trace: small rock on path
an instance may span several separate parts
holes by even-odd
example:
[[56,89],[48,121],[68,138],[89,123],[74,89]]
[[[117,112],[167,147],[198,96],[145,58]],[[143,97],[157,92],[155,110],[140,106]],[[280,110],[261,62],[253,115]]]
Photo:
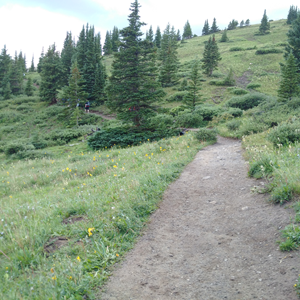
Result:
[[238,300],[259,299],[297,300],[298,298],[293,288],[299,272],[299,256],[298,251],[292,254],[279,252],[276,242],[280,234],[278,229],[287,225],[293,213],[291,209],[285,209],[267,203],[267,195],[251,193],[251,187],[257,184],[255,180],[247,178],[247,168],[241,152],[240,142],[220,137],[217,143],[202,150],[198,153],[195,160],[187,166],[177,181],[170,185],[158,210],[152,215],[150,224],[133,249],[116,269],[98,298],[103,300],[124,299],[148,300],[189,299],[213,300],[218,299]]

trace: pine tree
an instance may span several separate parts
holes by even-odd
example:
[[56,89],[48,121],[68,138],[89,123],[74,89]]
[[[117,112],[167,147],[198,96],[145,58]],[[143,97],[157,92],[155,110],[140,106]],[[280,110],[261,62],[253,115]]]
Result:
[[10,86],[12,93],[12,94],[17,95],[21,94],[23,90],[23,64],[22,60],[20,61],[16,51],[15,56],[15,57],[11,65],[9,76]]
[[119,31],[117,27],[115,26],[114,26],[111,38],[112,50],[113,52],[117,52],[118,51],[119,35]]
[[289,12],[287,18],[287,24],[292,24],[293,21],[297,19],[298,15],[298,9],[296,5],[296,7],[292,5],[293,6],[290,6]]
[[226,28],[223,32],[220,42],[227,42],[229,39],[227,35],[227,31]]
[[189,39],[193,37],[191,26],[190,25],[188,20],[184,26],[183,34],[182,35],[182,39]]
[[103,47],[104,55],[108,55],[112,54],[112,46],[111,35],[109,31],[107,31],[106,34],[105,42]]
[[210,29],[209,24],[207,19],[204,24],[204,26],[202,30],[202,35],[208,35],[210,33]]
[[178,28],[177,35],[177,41],[181,41],[181,37],[182,39],[180,32],[180,31]]
[[178,48],[177,35],[173,26],[171,29],[169,23],[163,33],[161,44],[161,50],[159,54],[159,58],[161,61],[159,80],[163,86],[171,86],[175,84],[178,80],[177,74],[179,67],[179,61],[177,57],[177,50]]
[[80,71],[82,71],[84,67],[85,63],[86,53],[87,49],[86,40],[86,34],[85,27],[83,26],[78,39],[76,47],[76,56],[73,58],[77,60],[78,67]]
[[160,48],[161,46],[161,34],[160,27],[157,27],[156,34],[155,33],[155,38],[154,42],[157,48]]
[[148,35],[148,39],[150,43],[153,43],[154,41],[154,33],[152,28],[152,24],[149,29]]
[[7,100],[11,98],[11,93],[12,93],[11,91],[9,78],[9,74],[6,74],[3,79],[2,82],[2,91],[4,99],[5,100]]
[[58,90],[61,85],[62,69],[59,52],[56,51],[56,46],[52,45],[48,50],[43,59],[41,75],[41,82],[39,91],[40,93],[41,100],[52,103],[56,102]]
[[95,102],[95,103],[99,105],[104,103],[107,99],[106,92],[105,93],[106,80],[107,78],[105,66],[102,63],[102,59],[99,59],[96,65],[95,74],[95,84],[94,84],[92,97]]
[[121,38],[120,45],[120,51],[114,54],[114,58],[109,84],[106,90],[108,94],[108,99],[107,104],[109,108],[116,112],[119,118],[127,122],[132,122],[137,126],[141,125],[151,111],[155,110],[154,102],[159,102],[165,94],[156,79],[157,70],[155,62],[156,54],[156,48],[148,48],[149,42],[141,39],[142,36],[141,27],[146,24],[140,21],[139,10],[140,6],[137,0],[131,4],[130,10],[131,12],[128,19],[130,25],[120,31]]
[[245,26],[250,26],[250,20],[248,18],[245,22]]
[[29,72],[35,72],[34,60],[34,56],[32,56],[31,67],[29,68]]
[[202,62],[203,62],[202,68],[204,69],[204,73],[211,77],[213,70],[217,69],[218,63],[221,59],[220,53],[219,53],[217,44],[215,40],[215,36],[213,35],[212,39],[211,36],[208,41],[205,45]]
[[300,15],[299,13],[297,19],[292,22],[292,25],[290,29],[287,34],[288,38],[288,44],[285,49],[285,52],[284,56],[287,60],[291,52],[296,60],[296,62],[298,69],[298,73],[300,73]]
[[281,66],[281,80],[278,92],[279,98],[283,101],[289,100],[290,99],[294,96],[298,96],[300,92],[299,81],[300,83],[300,75],[297,73],[298,69],[296,60],[293,54],[291,53],[290,53],[287,59],[286,64]]
[[21,50],[18,56],[18,63],[20,70],[24,73],[28,72],[27,71],[26,64],[26,57],[24,54],[24,58]]
[[230,20],[229,26],[228,24],[227,30],[232,30],[236,29],[236,28],[238,24],[238,20],[237,22],[234,18],[231,22]]
[[44,56],[45,56],[44,53],[44,46],[42,49],[41,55],[39,59],[39,62],[37,66],[37,72],[40,73],[42,72],[42,68]]
[[188,84],[188,94],[184,97],[183,102],[187,105],[194,110],[196,105],[203,101],[201,101],[201,95],[199,95],[200,85],[201,85],[200,81],[199,66],[199,62],[196,60],[193,64],[191,71],[190,78],[190,80]]
[[268,18],[266,14],[266,10],[264,10],[264,14],[262,19],[261,22],[259,29],[260,34],[262,34],[263,35],[268,33],[270,29],[270,24],[268,20]]
[[75,46],[73,41],[72,34],[71,32],[67,32],[67,34],[64,43],[63,48],[61,52],[61,56],[62,72],[63,72],[62,77],[62,86],[64,86],[68,84],[68,80],[70,75],[70,72],[72,64],[72,59],[75,53]]
[[0,86],[2,86],[3,80],[5,76],[9,73],[11,64],[11,58],[7,52],[6,45],[4,45],[4,47],[1,52],[0,57]]
[[213,23],[210,30],[210,33],[215,33],[219,31],[219,29],[216,24],[216,20],[214,17],[213,22]]
[[34,91],[31,77],[29,77],[26,84],[25,90],[25,94],[28,96],[33,96],[33,89]]
[[246,26],[245,25],[244,20],[241,21],[239,26],[242,27]]

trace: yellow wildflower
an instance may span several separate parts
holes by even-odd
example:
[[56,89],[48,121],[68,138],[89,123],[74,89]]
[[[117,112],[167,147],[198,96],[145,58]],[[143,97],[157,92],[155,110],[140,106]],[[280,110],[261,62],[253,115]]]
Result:
[[55,276],[51,278],[53,279],[51,280],[56,280],[58,278]]
[[66,171],[64,170],[63,168],[62,172]]
[[112,167],[117,168],[117,166],[115,165]]
[[72,277],[72,276],[70,276],[69,278],[71,281]]
[[115,177],[118,175],[114,174],[114,178]]
[[116,256],[119,257],[119,254],[117,252]]
[[81,260],[79,256],[78,255],[76,259],[80,262]]
[[88,228],[88,235],[91,236],[92,235],[92,231],[96,230],[94,229],[96,228]]
[[69,168],[66,168],[66,170],[69,170]]
[[54,273],[54,269],[52,268],[50,269],[51,273]]
[[12,198],[11,194],[9,197]]

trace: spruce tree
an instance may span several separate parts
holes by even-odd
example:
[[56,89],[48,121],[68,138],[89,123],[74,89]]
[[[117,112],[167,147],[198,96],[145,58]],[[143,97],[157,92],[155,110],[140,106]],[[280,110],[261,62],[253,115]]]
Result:
[[201,89],[200,85],[201,85],[200,79],[199,68],[199,62],[196,60],[193,64],[191,71],[190,78],[187,89],[188,89],[188,94],[184,97],[183,102],[187,105],[193,110],[194,110],[196,105],[202,102],[201,99],[201,95],[199,95],[199,90]]
[[245,25],[244,20],[241,21],[239,26],[242,27],[246,26]]
[[161,34],[160,27],[157,27],[156,33],[155,36],[154,42],[157,48],[160,48],[161,46]]
[[86,53],[87,49],[86,40],[86,34],[85,27],[83,26],[78,39],[76,47],[76,54],[75,58],[77,61],[78,67],[80,71],[82,71],[84,67],[85,63]]
[[160,72],[159,79],[163,86],[171,86],[177,83],[178,79],[177,73],[179,68],[179,61],[177,55],[178,44],[177,37],[174,27],[170,28],[169,23],[163,33],[161,44],[161,50],[159,54],[159,58],[161,62]]
[[27,72],[26,61],[26,57],[24,54],[24,58],[21,50],[18,56],[18,63],[19,67],[23,73],[26,73]]
[[5,76],[9,74],[11,63],[12,62],[11,58],[7,52],[6,45],[4,45],[4,47],[1,52],[0,57],[0,87],[2,84],[3,80]]
[[23,64],[22,60],[20,61],[16,51],[15,56],[15,57],[11,65],[10,71],[9,74],[10,87],[12,92],[12,94],[17,95],[21,94],[23,91]]
[[288,38],[288,43],[286,47],[285,48],[285,52],[284,56],[287,60],[291,52],[296,60],[296,62],[298,69],[298,73],[300,73],[300,14],[298,14],[298,16],[296,20],[294,20],[290,29],[287,34]]
[[63,72],[62,77],[62,86],[64,86],[68,84],[68,80],[70,75],[70,72],[72,64],[72,59],[75,53],[75,46],[73,41],[72,34],[71,32],[67,32],[67,34],[64,43],[63,48],[61,52],[61,56],[62,72]]
[[210,33],[215,33],[219,31],[219,27],[218,29],[216,22],[216,20],[214,17],[213,22],[213,23],[210,30]]
[[182,39],[180,32],[180,31],[178,28],[177,35],[177,41],[181,41],[181,37]]
[[234,19],[231,21],[229,22],[231,23],[229,23],[227,28],[228,30],[232,30],[236,29],[237,25],[238,25],[238,21]]
[[44,46],[42,49],[41,55],[39,59],[39,63],[37,65],[37,72],[40,73],[41,73],[42,69],[43,60],[45,55],[44,54]]
[[105,67],[102,63],[102,59],[99,59],[96,65],[95,74],[95,82],[94,84],[92,97],[96,104],[101,105],[99,104],[104,104],[104,103],[107,99],[105,89],[107,76]]
[[191,26],[190,25],[188,20],[184,26],[183,34],[182,35],[182,39],[189,39],[193,37]]
[[264,14],[262,19],[261,22],[259,29],[260,34],[262,34],[263,35],[268,33],[270,29],[270,24],[268,20],[268,18],[266,14],[266,10],[264,10]]
[[297,19],[298,15],[298,9],[296,5],[296,7],[292,5],[293,6],[290,6],[289,12],[287,18],[287,24],[292,24],[293,21]]
[[108,55],[112,54],[112,46],[111,35],[109,31],[107,31],[106,34],[105,42],[103,47],[104,55]]
[[250,20],[248,18],[245,22],[245,26],[250,26]]
[[207,19],[204,24],[204,26],[202,30],[202,35],[208,35],[210,33],[210,29],[209,24]]
[[33,90],[33,85],[31,77],[29,77],[26,84],[25,90],[25,94],[28,96],[33,96],[33,92],[34,88]]
[[208,41],[205,45],[202,62],[202,68],[204,69],[204,73],[211,77],[213,70],[217,69],[218,63],[221,59],[220,53],[219,53],[217,44],[215,40],[215,36],[213,35],[212,39],[211,36]]
[[2,81],[2,93],[5,101],[6,100],[7,100],[11,98],[11,93],[12,93],[11,91],[9,78],[9,74],[6,74]]
[[59,89],[61,85],[62,69],[59,52],[56,51],[56,46],[52,44],[49,48],[43,59],[41,75],[41,82],[39,91],[40,93],[41,100],[51,103],[55,103],[57,99],[58,88]]
[[286,64],[281,66],[281,80],[280,85],[278,90],[278,94],[281,101],[284,101],[289,100],[294,96],[298,96],[300,92],[299,81],[300,83],[300,75],[296,72],[300,70],[298,69],[296,60],[293,54],[291,53],[290,53],[287,59]]
[[139,127],[152,111],[156,109],[154,103],[160,101],[165,94],[156,79],[157,71],[155,60],[156,56],[156,48],[150,48],[148,41],[142,40],[143,33],[140,28],[146,24],[140,21],[139,10],[140,6],[137,0],[131,4],[130,10],[131,12],[128,19],[129,25],[120,31],[121,38],[120,43],[120,51],[114,54],[114,58],[109,84],[106,90],[108,95],[108,99],[107,104],[110,109],[116,112],[118,117],[126,122],[132,122]]
[[154,33],[152,28],[152,24],[149,29],[148,35],[148,39],[150,43],[153,43],[154,41]]
[[116,52],[118,51],[119,35],[119,31],[117,27],[115,26],[114,26],[111,38],[112,50],[112,52]]
[[226,28],[223,32],[220,42],[227,42],[229,39],[227,35],[227,31]]
[[31,67],[29,68],[29,72],[34,72],[35,71],[34,60],[34,56],[32,56]]

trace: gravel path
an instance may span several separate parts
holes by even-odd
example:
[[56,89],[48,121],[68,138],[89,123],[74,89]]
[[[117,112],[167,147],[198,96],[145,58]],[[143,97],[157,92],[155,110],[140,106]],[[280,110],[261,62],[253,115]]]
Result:
[[177,181],[170,185],[159,208],[152,216],[149,226],[134,248],[118,266],[99,297],[106,300],[119,299],[156,299],[191,299],[208,300],[223,299],[234,300],[263,299],[294,300],[298,299],[293,288],[299,272],[299,252],[283,253],[279,251],[276,242],[280,234],[278,229],[286,226],[293,215],[293,210],[267,204],[267,195],[251,193],[251,188],[256,185],[261,185],[263,182],[247,178],[247,166],[243,158],[240,141],[219,138],[217,143],[204,149],[198,153],[194,161],[187,166]]

